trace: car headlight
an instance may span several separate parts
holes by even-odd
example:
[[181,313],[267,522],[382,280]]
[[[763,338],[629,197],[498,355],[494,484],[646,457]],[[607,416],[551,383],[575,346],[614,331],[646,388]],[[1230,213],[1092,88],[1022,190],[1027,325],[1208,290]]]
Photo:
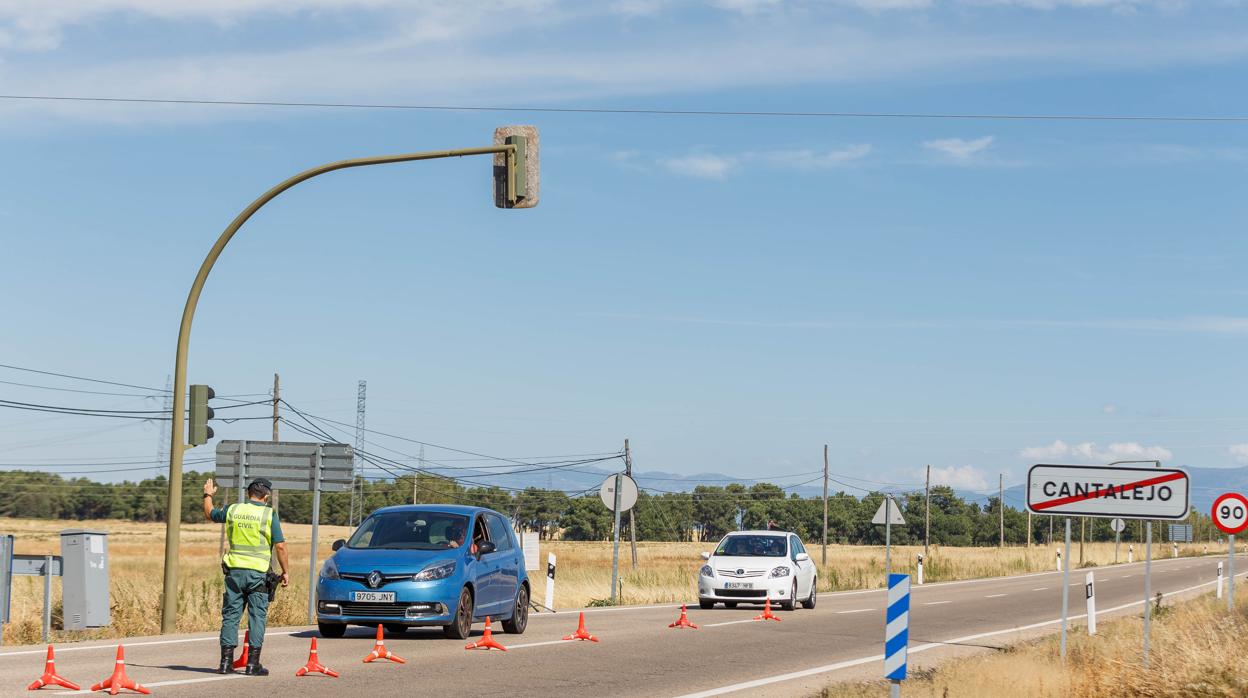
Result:
[[700,575],[704,577],[713,578],[714,574],[711,566],[707,565],[703,565],[700,571]]
[[778,566],[772,570],[769,576],[771,578],[777,578],[789,576],[790,572],[790,568],[787,566]]
[[338,569],[332,557],[326,560],[321,570],[321,577],[325,579],[336,580],[340,578]]
[[454,572],[456,568],[456,562],[452,560],[438,563],[425,569],[413,576],[413,581],[419,582],[440,580],[450,577]]

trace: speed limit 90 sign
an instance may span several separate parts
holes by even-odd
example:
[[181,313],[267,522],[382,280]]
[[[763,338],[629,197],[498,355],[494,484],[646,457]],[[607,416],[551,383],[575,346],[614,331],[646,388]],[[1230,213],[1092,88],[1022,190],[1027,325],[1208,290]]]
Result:
[[1248,498],[1238,493],[1227,493],[1220,496],[1214,501],[1211,514],[1213,522],[1220,530],[1229,535],[1235,535],[1248,528]]

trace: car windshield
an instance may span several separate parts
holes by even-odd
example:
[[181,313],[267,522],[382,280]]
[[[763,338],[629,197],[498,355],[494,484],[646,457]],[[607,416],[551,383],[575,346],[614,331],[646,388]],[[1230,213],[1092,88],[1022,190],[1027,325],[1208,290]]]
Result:
[[770,535],[737,535],[725,538],[714,553],[718,556],[730,556],[783,557],[786,553],[786,540],[784,536]]
[[433,511],[396,511],[375,514],[366,519],[351,537],[347,545],[351,548],[370,549],[394,549],[439,550],[455,547],[462,544],[469,517],[464,515]]

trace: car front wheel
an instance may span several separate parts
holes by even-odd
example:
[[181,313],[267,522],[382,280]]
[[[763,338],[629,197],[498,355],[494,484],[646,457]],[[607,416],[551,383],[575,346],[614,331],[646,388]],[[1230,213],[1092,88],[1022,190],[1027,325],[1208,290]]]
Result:
[[791,611],[795,609],[796,605],[795,598],[797,594],[797,581],[794,579],[789,596],[787,599],[781,602],[781,608],[786,611]]
[[704,610],[708,610],[714,607],[716,602],[714,600],[704,599],[699,599],[699,607]]
[[345,624],[318,622],[318,629],[321,636],[325,638],[343,638],[347,627]]
[[523,634],[527,626],[527,622],[529,610],[529,594],[527,586],[521,585],[516,598],[516,603],[511,619],[502,621],[502,625],[506,633],[511,634]]
[[443,627],[444,636],[455,639],[464,639],[468,637],[471,631],[473,612],[473,597],[471,592],[466,586],[461,592],[456,614],[454,621],[450,624]]
[[817,584],[817,578],[812,578],[810,593],[808,598],[802,601],[803,607],[807,609],[814,609],[816,605],[817,595],[816,596]]

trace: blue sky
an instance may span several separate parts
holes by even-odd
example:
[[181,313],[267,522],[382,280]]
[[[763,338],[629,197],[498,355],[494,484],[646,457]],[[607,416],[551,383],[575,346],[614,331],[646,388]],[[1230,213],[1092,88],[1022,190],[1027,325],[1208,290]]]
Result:
[[[301,186],[265,209],[230,246],[209,281],[194,327],[189,376],[226,394],[264,393],[276,370],[293,405],[353,422],[356,380],[368,379],[370,427],[507,457],[609,451],[632,438],[638,468],[762,477],[818,469],[827,442],[835,471],[891,482],[916,483],[929,462],[938,480],[976,490],[1017,482],[1032,461],[1096,462],[1134,456],[1211,468],[1248,464],[1248,417],[1238,376],[1245,375],[1248,133],[1246,124],[684,116],[143,105],[0,100],[0,296],[5,297],[0,363],[162,387],[171,370],[177,319],[195,268],[222,227],[263,189],[305,167],[343,157],[488,144],[495,124],[534,123],[542,130],[542,205],[527,212],[492,208],[487,160],[440,161],[338,173]],[[395,0],[105,0],[74,4],[0,0],[0,94],[460,105],[864,112],[1244,116],[1248,3],[1136,0],[717,0],[402,2]],[[155,457],[157,428],[6,410],[0,417],[0,464],[66,464]],[[153,410],[156,401],[0,386],[8,400]],[[222,438],[266,438],[263,421],[217,426]],[[82,388],[79,384],[0,369],[0,380]]]

